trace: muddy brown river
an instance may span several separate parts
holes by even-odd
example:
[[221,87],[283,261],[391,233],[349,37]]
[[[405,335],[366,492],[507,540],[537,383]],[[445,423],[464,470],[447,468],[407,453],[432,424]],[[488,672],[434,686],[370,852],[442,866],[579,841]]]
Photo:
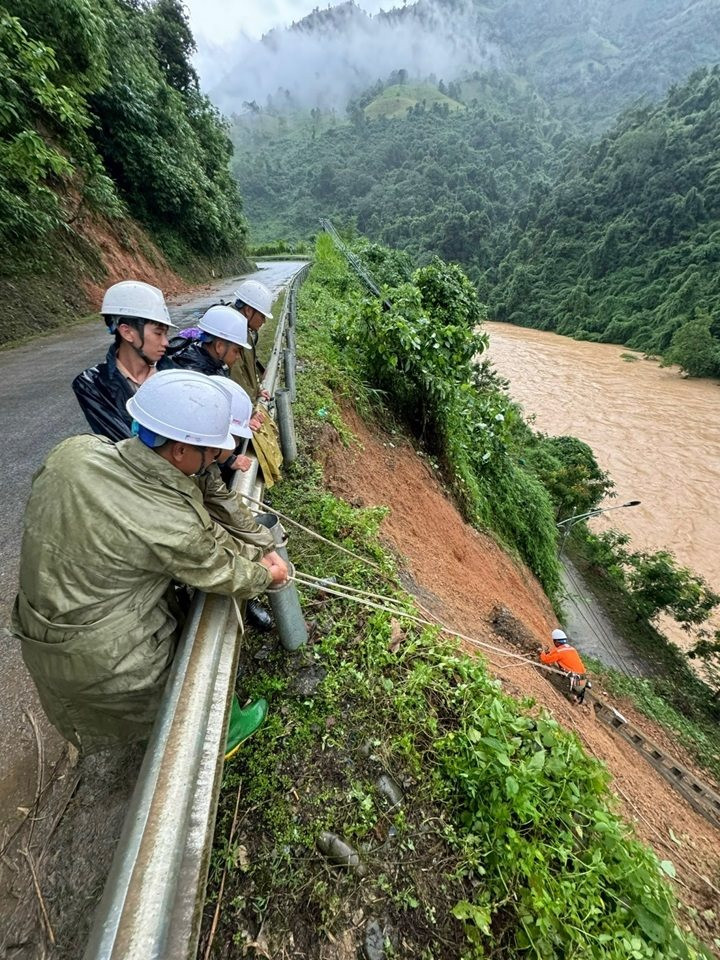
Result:
[[720,381],[681,379],[676,368],[665,369],[637,354],[630,363],[621,356],[633,352],[622,346],[575,341],[555,334],[498,323],[488,323],[491,357],[500,373],[510,381],[512,394],[536,420],[536,427],[549,434],[573,434],[591,445],[602,468],[608,471],[616,484],[617,498],[607,505],[633,499],[642,500],[641,506],[615,511],[592,522],[592,528],[598,531],[612,526],[630,534],[636,549],[670,548],[681,562],[703,576],[720,593],[720,509]]

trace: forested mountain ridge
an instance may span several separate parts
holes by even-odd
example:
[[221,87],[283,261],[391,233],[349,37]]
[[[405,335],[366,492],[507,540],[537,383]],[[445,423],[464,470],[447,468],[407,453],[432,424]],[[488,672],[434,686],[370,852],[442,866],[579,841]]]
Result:
[[429,76],[451,82],[475,70],[517,74],[532,83],[558,114],[582,123],[585,129],[599,130],[608,125],[619,111],[641,97],[657,100],[675,82],[684,80],[693,69],[715,63],[720,47],[720,13],[714,0],[459,0],[422,0],[370,16],[351,2],[313,12],[286,30],[275,29],[260,41],[243,43],[228,54],[231,68],[211,93],[226,111],[240,112],[246,100],[265,106],[269,94],[281,106],[286,90],[294,106],[344,109],[345,101],[393,70],[405,69],[412,78]]
[[[181,0],[158,0],[149,4],[110,0],[67,0],[53,4],[38,0],[11,0],[0,8],[0,239],[4,252],[0,268],[0,302],[4,318],[0,341],[58,322],[64,311],[62,292],[55,311],[41,318],[37,308],[23,313],[22,298],[9,300],[18,277],[42,276],[42,287],[53,278],[68,282],[74,309],[78,304],[74,292],[92,273],[98,282],[104,268],[96,244],[97,233],[111,234],[130,254],[140,235],[130,218],[139,220],[175,266],[199,269],[210,260],[241,263],[246,252],[246,224],[237,187],[228,170],[232,147],[219,112],[201,92],[190,60],[195,45]],[[147,240],[144,253],[167,270]]]
[[687,84],[674,88],[662,103],[630,112],[590,150],[570,156],[560,172],[554,189],[548,195],[536,187],[528,204],[516,214],[507,256],[486,278],[492,317],[587,339],[621,343],[654,353],[667,353],[694,375],[720,374],[720,66],[695,74]]
[[[557,144],[565,141],[558,121],[552,119],[540,98],[513,79],[492,74],[467,82],[474,99],[464,109],[450,110],[447,103],[416,101],[422,89],[401,85],[414,98],[405,120],[389,119],[373,110],[383,97],[378,85],[351,106],[351,123],[338,123],[316,110],[306,122],[277,120],[279,125],[271,132],[262,113],[245,124],[242,136],[237,127],[233,166],[253,225],[253,236],[260,241],[281,237],[300,238],[316,232],[319,216],[336,217],[341,223],[352,219],[362,233],[404,249],[423,262],[436,254],[463,262],[476,282],[494,262],[493,235],[526,200],[539,172],[553,167]],[[462,95],[450,84],[452,94]]]

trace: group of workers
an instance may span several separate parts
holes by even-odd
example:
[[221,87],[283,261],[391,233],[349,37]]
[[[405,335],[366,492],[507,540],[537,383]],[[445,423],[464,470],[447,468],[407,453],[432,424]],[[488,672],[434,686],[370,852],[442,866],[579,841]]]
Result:
[[[262,629],[273,625],[267,610],[252,601],[269,586],[285,584],[288,571],[269,530],[259,524],[226,482],[235,470],[249,467],[244,447],[251,441],[270,483],[280,457],[273,452],[271,434],[261,438],[269,417],[261,402],[270,398],[262,388],[255,350],[257,331],[271,315],[272,296],[263,284],[249,279],[238,288],[233,303],[210,306],[195,327],[170,340],[173,325],[161,290],[140,281],[123,281],[107,289],[100,312],[114,340],[104,361],[76,376],[72,386],[93,434],[70,437],[54,448],[35,476],[24,520],[18,592],[11,623],[48,718],[65,738],[87,754],[114,743],[147,739],[168,677],[188,603],[188,587],[249,601],[244,616]],[[225,752],[228,756],[263,722],[268,704],[260,700],[243,709],[234,698]]]
[[[271,315],[272,295],[263,285],[250,279],[241,284],[232,303],[211,306],[196,325],[170,340],[173,325],[161,290],[146,283],[126,280],[107,289],[100,312],[114,340],[104,361],[76,376],[72,387],[94,434],[70,437],[54,448],[35,476],[24,520],[19,586],[11,624],[48,717],[64,737],[85,752],[148,738],[171,667],[191,588],[247,600],[245,615],[256,627],[269,628],[271,617],[254,599],[271,585],[285,584],[288,571],[267,528],[260,526],[227,483],[234,470],[248,469],[245,447],[250,440],[269,484],[281,459],[273,454],[272,422],[260,403],[270,397],[261,386],[255,347],[257,332]],[[555,651],[541,654],[542,663],[555,664],[570,675],[573,698],[581,703],[586,687],[585,666],[562,630],[554,630]],[[268,706],[262,699],[244,708],[234,698],[226,745],[227,757],[263,722]]]

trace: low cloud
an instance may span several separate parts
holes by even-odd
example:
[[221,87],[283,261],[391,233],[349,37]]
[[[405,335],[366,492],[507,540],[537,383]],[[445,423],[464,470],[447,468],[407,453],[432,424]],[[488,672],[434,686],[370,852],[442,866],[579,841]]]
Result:
[[[230,49],[210,51],[215,66],[213,70],[201,67],[211,98],[226,113],[243,112],[243,103],[254,101],[263,107],[270,96],[277,105],[289,97],[293,105],[328,108],[344,106],[348,99],[397,69],[406,69],[410,77],[426,77],[432,74],[447,81],[458,77],[469,69],[501,65],[500,51],[488,36],[479,31],[477,15],[471,2],[455,5],[451,16],[432,0],[425,0],[411,7],[371,16],[352,3],[342,4],[330,10],[317,11],[289,29],[271,31],[259,41],[241,35],[233,40]],[[209,53],[206,49],[201,52],[201,61],[207,62]]]

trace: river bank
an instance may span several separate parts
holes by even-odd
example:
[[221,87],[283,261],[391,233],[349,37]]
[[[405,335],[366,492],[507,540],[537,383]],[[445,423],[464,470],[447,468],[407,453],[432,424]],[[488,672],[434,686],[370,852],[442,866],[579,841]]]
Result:
[[[594,533],[613,527],[631,535],[635,550],[670,549],[681,563],[703,576],[712,588],[720,591],[720,512],[712,508],[720,483],[720,381],[680,378],[676,368],[664,368],[618,345],[583,342],[547,332],[490,322],[485,326],[490,336],[489,355],[499,373],[509,381],[512,395],[535,420],[535,428],[553,435],[575,435],[591,446],[601,467],[612,475],[619,503],[638,498],[642,505],[590,521]],[[683,633],[663,623],[664,630],[681,646],[687,642]]]

